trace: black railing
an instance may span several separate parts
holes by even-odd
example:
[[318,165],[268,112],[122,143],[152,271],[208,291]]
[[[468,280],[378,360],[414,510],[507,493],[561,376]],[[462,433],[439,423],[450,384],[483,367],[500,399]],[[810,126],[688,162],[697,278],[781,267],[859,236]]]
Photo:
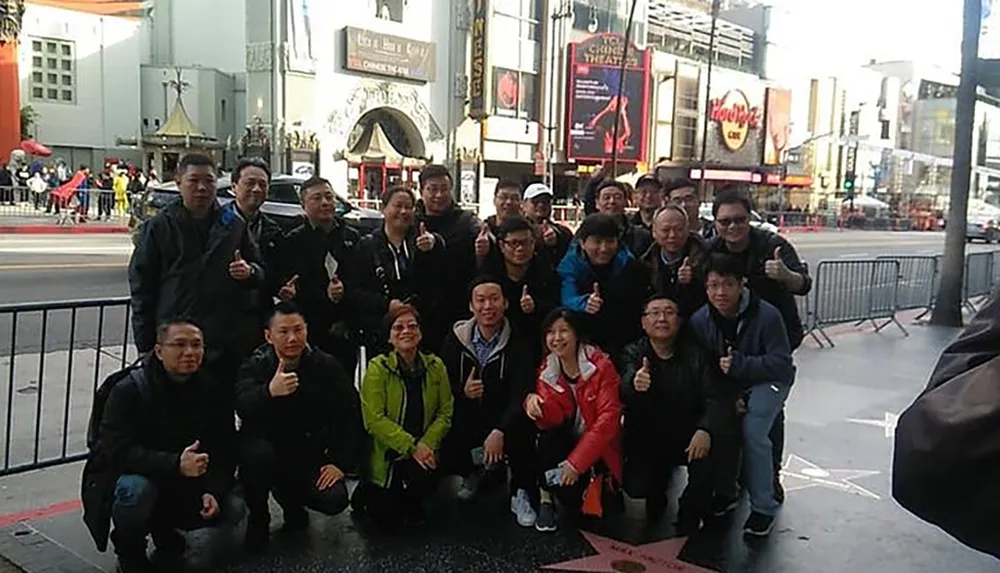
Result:
[[0,476],[23,472],[84,459],[86,454],[86,430],[95,389],[105,377],[129,363],[135,354],[131,341],[129,298],[116,298],[0,305],[0,363],[6,366],[6,384],[0,384],[0,396],[5,406],[2,462]]

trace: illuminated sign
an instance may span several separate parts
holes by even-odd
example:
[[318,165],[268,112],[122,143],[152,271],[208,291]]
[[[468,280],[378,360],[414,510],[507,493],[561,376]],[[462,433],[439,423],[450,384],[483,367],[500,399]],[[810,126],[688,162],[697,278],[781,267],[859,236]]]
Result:
[[720,138],[727,149],[734,152],[740,150],[746,143],[751,132],[760,128],[762,116],[762,111],[760,107],[752,106],[745,93],[741,90],[730,90],[722,98],[712,99],[709,114],[709,119],[718,124],[720,131]]

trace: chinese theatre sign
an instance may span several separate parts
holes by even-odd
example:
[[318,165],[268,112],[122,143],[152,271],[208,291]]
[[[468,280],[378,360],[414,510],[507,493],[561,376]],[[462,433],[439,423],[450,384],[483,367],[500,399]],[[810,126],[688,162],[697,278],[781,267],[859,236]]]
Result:
[[707,132],[706,155],[709,164],[750,167],[761,165],[764,140],[764,87],[760,85],[746,85],[738,87],[726,86],[723,81],[723,87],[713,93],[707,114],[709,125]]
[[759,130],[762,117],[762,110],[758,107],[752,107],[746,95],[740,90],[731,90],[722,98],[712,100],[708,118],[719,126],[722,144],[731,151],[738,151],[746,144],[750,132]]

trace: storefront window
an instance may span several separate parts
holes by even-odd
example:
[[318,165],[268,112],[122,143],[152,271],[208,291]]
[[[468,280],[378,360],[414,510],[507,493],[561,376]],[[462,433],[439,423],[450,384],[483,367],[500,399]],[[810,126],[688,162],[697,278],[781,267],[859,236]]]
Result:
[[494,111],[496,115],[537,121],[539,109],[538,98],[540,94],[538,86],[542,57],[543,17],[541,0],[495,0],[491,29],[491,34],[494,40],[491,57],[494,66],[493,81]]

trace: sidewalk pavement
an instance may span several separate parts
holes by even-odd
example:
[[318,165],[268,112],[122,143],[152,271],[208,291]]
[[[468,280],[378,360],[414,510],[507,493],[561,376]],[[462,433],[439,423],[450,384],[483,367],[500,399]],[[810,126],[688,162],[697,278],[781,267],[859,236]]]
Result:
[[128,233],[128,217],[123,216],[117,217],[109,221],[90,220],[85,223],[75,224],[71,222],[60,225],[55,215],[47,215],[43,212],[37,216],[7,215],[0,215],[0,235],[5,234],[101,234]]
[[[648,529],[631,512],[585,528],[614,542],[586,536],[566,525],[557,534],[545,535],[515,526],[499,491],[469,505],[460,505],[446,494],[427,527],[393,539],[373,535],[348,514],[330,518],[314,515],[309,532],[303,540],[276,535],[269,554],[248,558],[228,571],[380,571],[389,573],[419,570],[477,572],[529,572],[545,566],[588,557],[596,558],[567,568],[594,571],[667,571],[697,573],[842,573],[846,571],[878,571],[885,573],[996,572],[996,560],[968,549],[899,508],[890,497],[891,448],[897,416],[923,388],[940,351],[956,335],[956,330],[914,326],[908,339],[897,332],[848,332],[838,337],[835,349],[820,349],[808,344],[796,353],[799,375],[787,408],[788,423],[783,480],[788,497],[769,540],[748,545],[739,531],[748,509],[744,504],[732,519],[686,540],[668,541],[675,535],[670,520]],[[65,573],[113,571],[113,554],[97,554],[81,522],[78,498],[80,463],[0,479],[0,554],[32,573],[48,569]],[[281,525],[280,510],[273,508],[274,525]],[[54,396],[67,391],[53,382]],[[70,441],[76,447],[83,437],[76,434]],[[456,488],[451,479],[443,490]],[[197,534],[188,537],[196,548]]]

